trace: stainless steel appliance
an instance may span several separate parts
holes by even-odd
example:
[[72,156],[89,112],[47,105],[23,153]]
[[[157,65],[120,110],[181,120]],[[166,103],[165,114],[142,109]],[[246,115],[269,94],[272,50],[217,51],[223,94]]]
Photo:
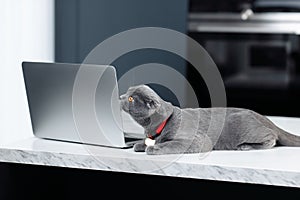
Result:
[[[295,101],[298,91],[300,68],[300,1],[294,0],[289,1],[263,0],[258,1],[242,0],[235,0],[225,1],[230,4],[215,0],[209,1],[204,0],[201,7],[200,1],[193,0],[191,3],[189,18],[189,32],[190,36],[199,42],[209,53],[222,73],[228,97],[228,106],[234,106],[245,107],[257,110],[269,115],[300,115],[300,112],[296,113],[290,108],[291,102]],[[283,110],[276,108],[276,105],[282,107]],[[197,88],[197,81],[194,81],[195,88]],[[203,88],[198,90],[203,93]],[[198,79],[193,75],[193,79]]]

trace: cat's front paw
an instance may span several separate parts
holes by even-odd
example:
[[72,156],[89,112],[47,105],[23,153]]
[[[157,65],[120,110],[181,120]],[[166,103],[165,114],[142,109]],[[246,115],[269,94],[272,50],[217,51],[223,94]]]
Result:
[[145,151],[147,151],[145,152],[149,155],[156,155],[161,154],[159,150],[158,146],[154,145],[152,146],[147,146]]
[[136,143],[133,148],[135,152],[145,152],[146,147],[147,147],[144,142],[142,143]]
[[244,151],[248,151],[254,149],[250,146],[252,145],[244,144],[242,144],[238,146],[237,149],[237,150]]

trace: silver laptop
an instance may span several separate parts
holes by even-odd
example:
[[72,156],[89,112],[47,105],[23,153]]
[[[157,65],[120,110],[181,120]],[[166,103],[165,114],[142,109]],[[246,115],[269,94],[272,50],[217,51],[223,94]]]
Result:
[[60,63],[23,62],[22,66],[32,126],[34,135],[40,138],[74,142],[88,144],[122,148],[131,147],[137,141],[142,139],[143,133],[125,133],[123,127],[123,121],[120,108],[119,99],[119,93],[115,67],[107,65],[96,65]]

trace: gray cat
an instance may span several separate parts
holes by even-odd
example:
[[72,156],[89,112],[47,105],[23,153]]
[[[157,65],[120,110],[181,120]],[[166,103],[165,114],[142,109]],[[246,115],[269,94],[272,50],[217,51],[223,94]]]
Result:
[[[281,129],[274,124],[267,118],[251,110],[239,108],[191,108],[181,109],[163,100],[149,87],[145,85],[137,85],[139,86],[130,87],[126,93],[120,97],[121,107],[124,111],[129,113],[135,121],[145,128],[145,141],[138,143],[134,145],[134,151],[138,152],[142,152],[146,151],[147,154],[155,155],[162,154],[171,154],[192,153],[207,152],[213,150],[241,150],[268,149],[273,147],[277,144],[288,146],[300,146],[300,137],[291,134]],[[213,114],[214,121],[222,121],[221,117],[223,117],[224,125],[219,134],[208,131],[212,117]],[[155,140],[155,144],[149,145],[147,143],[148,138]],[[211,126],[217,126],[217,123],[212,123]],[[225,112],[225,115],[220,114]]]

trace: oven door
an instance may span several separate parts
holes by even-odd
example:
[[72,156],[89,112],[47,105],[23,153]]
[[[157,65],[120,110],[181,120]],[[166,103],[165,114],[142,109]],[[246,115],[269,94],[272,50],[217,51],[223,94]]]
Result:
[[[227,94],[228,106],[241,107],[249,108],[263,113],[272,115],[281,114],[288,112],[285,106],[281,106],[282,110],[275,108],[279,105],[290,105],[290,101],[291,97],[289,91],[292,77],[299,73],[300,42],[299,37],[300,22],[296,21],[300,19],[300,15],[295,13],[288,15],[284,14],[280,15],[258,14],[244,21],[239,14],[217,14],[211,15],[206,13],[201,15],[195,15],[191,14],[189,26],[189,35],[203,46],[208,52],[218,67],[223,78]],[[192,73],[188,73],[191,81],[194,86],[198,91],[200,101],[204,102],[203,106],[209,106],[210,100],[204,101],[202,93],[205,93],[205,83],[199,83],[200,78],[195,76],[191,66],[188,68]],[[292,18],[297,15],[299,18]]]

